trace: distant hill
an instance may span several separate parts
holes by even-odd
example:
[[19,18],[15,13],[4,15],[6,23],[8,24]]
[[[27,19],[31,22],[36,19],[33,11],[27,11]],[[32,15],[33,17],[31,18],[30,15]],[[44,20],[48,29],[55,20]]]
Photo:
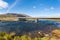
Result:
[[28,15],[24,14],[12,13],[7,13],[5,14],[1,14],[0,17],[30,17]]
[[21,14],[15,13],[7,13],[5,14],[1,14],[0,16],[0,20],[10,21],[14,21],[17,20],[17,17],[31,17],[25,14]]

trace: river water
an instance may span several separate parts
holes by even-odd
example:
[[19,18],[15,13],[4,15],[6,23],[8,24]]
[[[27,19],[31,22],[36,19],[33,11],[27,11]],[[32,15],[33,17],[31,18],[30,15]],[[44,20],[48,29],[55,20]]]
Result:
[[18,33],[22,31],[26,31],[26,32],[38,30],[48,31],[49,30],[60,28],[60,22],[58,22],[50,20],[42,20],[38,21],[38,23],[33,22],[35,21],[21,21],[23,22],[17,21],[0,21],[0,32],[17,32]]

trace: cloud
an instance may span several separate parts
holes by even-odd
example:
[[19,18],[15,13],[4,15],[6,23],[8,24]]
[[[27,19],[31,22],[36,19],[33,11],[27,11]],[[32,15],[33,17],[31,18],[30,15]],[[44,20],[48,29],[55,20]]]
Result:
[[44,9],[45,11],[49,11],[51,9],[45,8]]
[[0,0],[0,9],[7,8],[8,7],[8,3],[2,0]]
[[6,12],[8,12],[17,4],[19,0],[16,0],[7,10]]
[[56,9],[54,7],[50,7],[48,8],[44,8],[45,11],[50,11]]
[[40,4],[40,6],[43,6],[43,4]]
[[34,10],[36,7],[37,6],[33,6]]
[[51,10],[56,9],[54,7],[50,7]]

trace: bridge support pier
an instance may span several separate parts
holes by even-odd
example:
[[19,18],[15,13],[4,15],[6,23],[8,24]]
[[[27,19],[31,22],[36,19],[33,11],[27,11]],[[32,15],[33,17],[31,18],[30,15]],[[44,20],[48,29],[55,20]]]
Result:
[[37,18],[35,21],[35,23],[38,23],[39,19]]

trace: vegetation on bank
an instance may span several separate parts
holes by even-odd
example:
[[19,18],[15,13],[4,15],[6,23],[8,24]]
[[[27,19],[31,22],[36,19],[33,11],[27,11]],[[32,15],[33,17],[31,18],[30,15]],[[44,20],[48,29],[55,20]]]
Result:
[[26,35],[20,36],[16,36],[15,33],[8,34],[6,33],[0,32],[0,40],[48,40],[49,38],[48,37],[44,37],[42,38],[38,37],[32,38]]
[[[17,34],[13,32],[8,34],[9,33],[1,32],[0,33],[0,40],[56,40],[60,39],[60,38],[56,38],[58,37],[52,35],[48,36],[40,37],[35,37],[33,38],[27,35],[21,35],[23,36],[15,35]],[[55,32],[56,30],[54,30],[54,34]],[[59,35],[57,32],[56,34]],[[58,29],[57,31],[58,33]],[[32,36],[33,36],[33,35],[32,34]]]

